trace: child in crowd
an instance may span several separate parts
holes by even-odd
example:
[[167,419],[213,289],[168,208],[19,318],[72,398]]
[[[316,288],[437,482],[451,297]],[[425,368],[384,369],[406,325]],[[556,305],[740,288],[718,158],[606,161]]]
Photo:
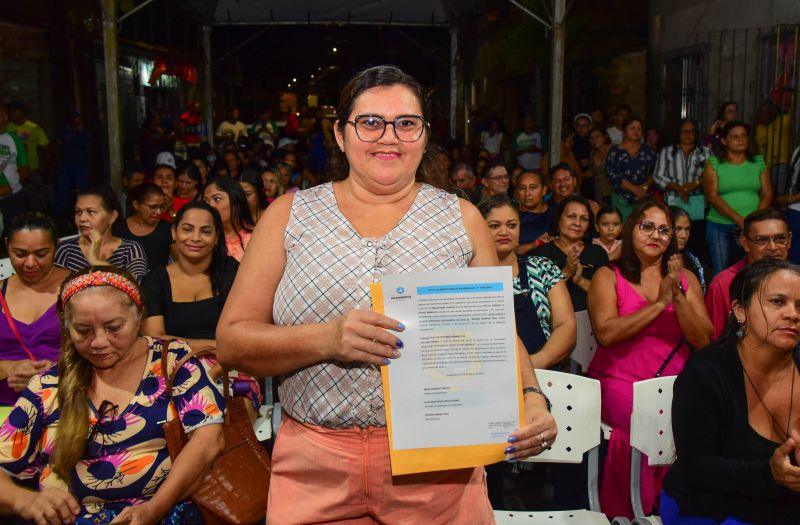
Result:
[[599,236],[592,240],[593,243],[603,248],[607,253],[610,261],[618,259],[620,255],[622,242],[619,238],[621,230],[622,220],[620,211],[615,206],[607,205],[600,209],[597,214],[596,226]]

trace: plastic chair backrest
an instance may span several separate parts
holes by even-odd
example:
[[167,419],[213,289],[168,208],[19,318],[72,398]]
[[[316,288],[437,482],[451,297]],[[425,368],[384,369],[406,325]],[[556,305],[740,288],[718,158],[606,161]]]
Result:
[[525,461],[538,462],[581,463],[584,453],[600,445],[600,382],[594,379],[550,370],[536,369],[536,375],[540,386],[552,403],[552,413],[558,427],[557,439],[550,449]]
[[671,410],[673,393],[673,387],[676,376],[666,376],[633,383],[633,408],[631,420],[630,445],[647,456],[649,466],[663,466],[672,464],[676,457],[675,445],[672,432]]
[[604,514],[593,512],[586,510],[529,512],[525,511],[507,511],[495,510],[494,514],[496,525],[534,525],[538,524],[557,525],[608,525],[609,521]]
[[576,362],[580,366],[583,371],[587,370],[595,352],[597,344],[594,335],[589,316],[586,310],[575,312],[577,327],[577,335],[576,344],[570,356],[572,360]]
[[3,280],[15,274],[15,270],[11,264],[9,258],[0,259],[0,280]]

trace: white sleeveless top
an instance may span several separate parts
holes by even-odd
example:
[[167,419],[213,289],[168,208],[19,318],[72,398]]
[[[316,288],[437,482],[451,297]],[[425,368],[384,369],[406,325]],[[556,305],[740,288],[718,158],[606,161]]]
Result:
[[[382,238],[362,238],[339,210],[331,183],[296,192],[284,238],[286,261],[285,270],[277,289],[273,307],[274,322],[278,325],[295,325],[330,321],[353,309],[371,310],[370,284],[385,274],[431,271],[466,267],[472,257],[472,247],[463,224],[458,197],[423,183],[409,210],[394,229]],[[283,408],[297,421],[335,429],[386,425],[381,379],[379,367],[367,364],[326,361],[296,371],[283,377],[279,392]]]

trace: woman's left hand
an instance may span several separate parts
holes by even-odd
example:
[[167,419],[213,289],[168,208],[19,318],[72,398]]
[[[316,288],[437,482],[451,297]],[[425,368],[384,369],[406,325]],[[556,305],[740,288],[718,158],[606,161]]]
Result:
[[506,450],[507,460],[517,460],[540,454],[545,450],[551,447],[556,438],[558,432],[555,420],[546,408],[525,403],[525,417],[526,425],[511,434],[508,439],[509,444]]
[[111,523],[111,525],[118,523],[124,522],[128,520],[129,525],[153,525],[159,521],[162,516],[157,513],[152,507],[151,502],[146,502],[135,505],[132,505],[123,509],[115,518]]

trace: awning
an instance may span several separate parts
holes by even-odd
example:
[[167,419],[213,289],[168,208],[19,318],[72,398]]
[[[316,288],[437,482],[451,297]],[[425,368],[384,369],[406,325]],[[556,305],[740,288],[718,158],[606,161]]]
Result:
[[198,2],[213,11],[212,17],[214,25],[318,24],[390,25],[421,26],[447,26],[454,22],[463,14],[473,8],[480,0],[437,0],[431,1],[407,0],[251,0],[218,0],[215,5],[207,0]]

